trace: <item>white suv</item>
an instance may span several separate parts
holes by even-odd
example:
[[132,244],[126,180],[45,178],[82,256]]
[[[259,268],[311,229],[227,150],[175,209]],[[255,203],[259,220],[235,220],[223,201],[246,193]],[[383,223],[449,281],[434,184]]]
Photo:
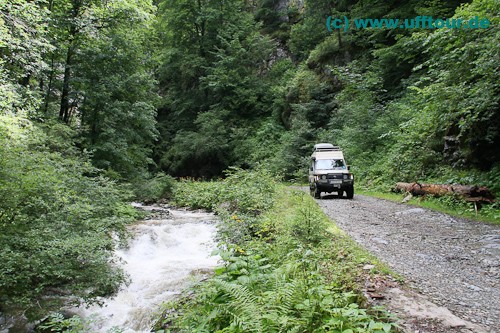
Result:
[[310,194],[316,198],[321,198],[321,192],[327,192],[329,193],[336,192],[341,196],[345,191],[347,199],[352,199],[354,195],[354,179],[353,174],[349,172],[350,168],[346,163],[342,152],[340,148],[329,143],[319,143],[314,146],[314,150],[311,156],[311,164],[309,174]]

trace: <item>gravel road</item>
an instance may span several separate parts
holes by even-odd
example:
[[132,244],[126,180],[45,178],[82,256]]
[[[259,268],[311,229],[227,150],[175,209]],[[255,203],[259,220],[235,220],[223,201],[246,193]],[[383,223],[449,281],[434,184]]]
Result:
[[[420,208],[365,196],[355,195],[354,199],[350,200],[326,196],[316,201],[330,218],[356,241],[387,264],[394,270],[404,276],[407,283],[414,296],[436,307],[427,309],[430,314],[428,318],[443,319],[432,316],[438,312],[450,310],[455,320],[444,326],[440,324],[435,327],[429,323],[406,325],[414,332],[500,332],[500,227],[456,218],[440,213]],[[399,307],[404,308],[399,314],[411,312],[401,300],[409,298],[407,294],[399,298]],[[398,298],[394,294],[386,298]],[[420,308],[421,304],[415,307]]]

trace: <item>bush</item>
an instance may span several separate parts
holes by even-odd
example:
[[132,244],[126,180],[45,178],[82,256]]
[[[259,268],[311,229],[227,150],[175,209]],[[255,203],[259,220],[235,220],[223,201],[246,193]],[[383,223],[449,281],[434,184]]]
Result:
[[196,182],[188,180],[182,180],[173,187],[172,202],[175,205],[185,207],[189,207],[193,209],[202,209],[213,210],[220,202],[220,194],[222,186],[220,182]]
[[190,180],[180,182],[174,189],[172,198],[174,204],[181,206],[187,206],[195,209],[202,208],[210,210],[216,210],[220,207],[228,211],[237,211],[254,215],[258,215],[271,207],[274,201],[274,196],[276,191],[277,183],[272,175],[267,170],[244,170],[237,168],[232,168],[226,171],[226,178],[221,181],[200,182],[188,181]]
[[73,295],[75,300],[95,301],[100,296],[110,295],[127,279],[113,257],[114,243],[113,236],[126,236],[125,225],[135,219],[136,211],[125,202],[129,195],[119,189],[113,182],[101,176],[85,156],[77,156],[70,151],[56,152],[47,148],[50,141],[43,132],[26,120],[10,116],[0,116],[0,263],[0,306],[9,305],[24,310],[31,319],[42,316],[53,308],[58,308],[59,297],[46,296]]
[[143,202],[155,202],[161,199],[168,199],[171,197],[174,185],[174,178],[170,176],[163,173],[158,173],[157,175],[151,178],[147,179],[136,179],[132,184],[134,195],[135,200]]

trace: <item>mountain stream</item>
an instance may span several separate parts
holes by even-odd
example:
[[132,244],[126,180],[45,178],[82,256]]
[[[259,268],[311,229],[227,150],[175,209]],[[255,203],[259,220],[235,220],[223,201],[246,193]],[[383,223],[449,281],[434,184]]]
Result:
[[160,308],[161,303],[170,299],[177,295],[191,282],[210,272],[217,264],[218,258],[209,255],[215,248],[214,240],[216,229],[214,215],[206,212],[198,212],[169,209],[158,206],[143,206],[139,204],[133,204],[137,207],[151,212],[150,217],[130,227],[135,237],[131,240],[128,248],[118,250],[117,254],[124,262],[124,269],[130,277],[131,283],[122,289],[114,298],[106,300],[103,307],[95,306],[77,309],[76,313],[84,318],[90,318],[94,332],[100,332],[105,333],[112,332],[135,333],[150,332],[153,316]]

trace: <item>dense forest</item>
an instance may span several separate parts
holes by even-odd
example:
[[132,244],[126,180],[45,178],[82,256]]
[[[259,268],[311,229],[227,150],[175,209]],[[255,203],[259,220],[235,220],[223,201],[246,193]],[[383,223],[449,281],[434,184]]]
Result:
[[[71,294],[89,301],[113,291],[127,278],[108,261],[115,235],[125,235],[125,226],[138,215],[126,202],[133,198],[156,197],[167,191],[171,177],[218,178],[228,167],[263,168],[284,179],[303,180],[307,172],[308,160],[313,144],[326,141],[342,146],[358,182],[381,190],[398,181],[424,181],[487,185],[497,194],[500,190],[500,3],[496,0],[402,0],[398,1],[290,0],[60,0],[0,0],[0,245],[0,312],[4,304],[37,310],[34,301],[45,295]],[[437,18],[488,18],[490,27],[477,29],[371,29],[327,30],[326,17],[373,18],[412,18],[425,15]]]

